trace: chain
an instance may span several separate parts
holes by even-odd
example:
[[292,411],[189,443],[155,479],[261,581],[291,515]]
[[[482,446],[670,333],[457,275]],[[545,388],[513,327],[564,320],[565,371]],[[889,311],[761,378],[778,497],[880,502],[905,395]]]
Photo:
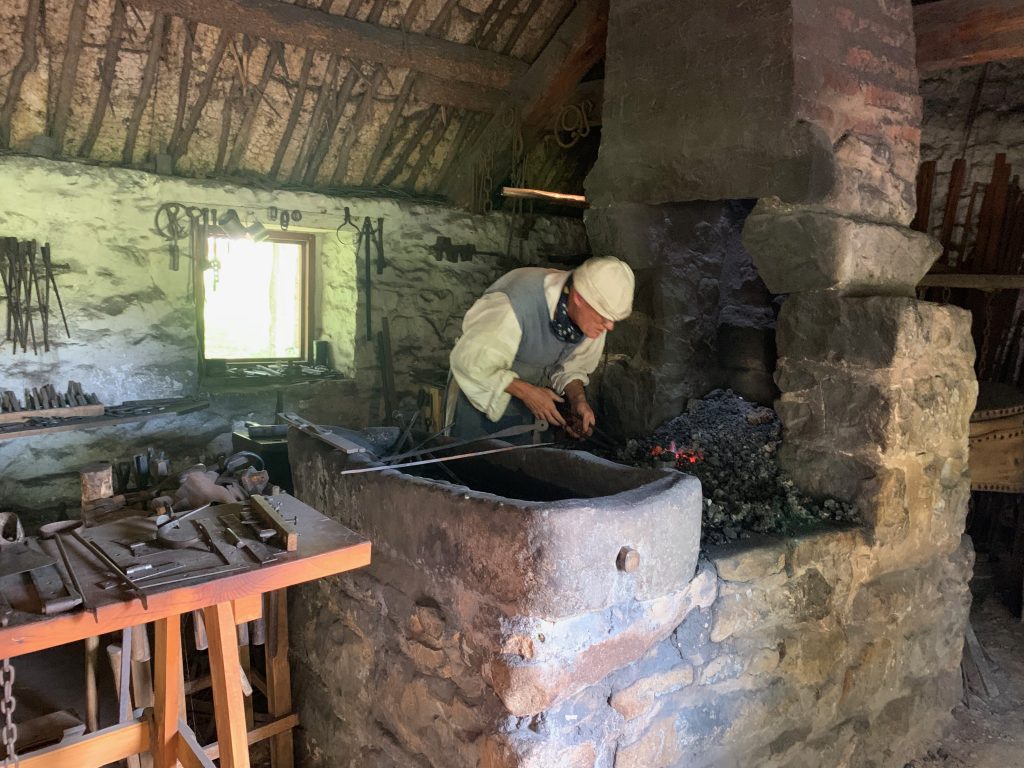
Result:
[[15,680],[15,671],[8,658],[4,658],[0,664],[0,683],[3,689],[3,694],[0,700],[0,715],[3,719],[3,724],[0,728],[0,738],[5,748],[4,766],[19,766],[19,760],[16,753],[17,728],[13,720],[13,714],[16,706],[16,702],[13,695],[13,687]]

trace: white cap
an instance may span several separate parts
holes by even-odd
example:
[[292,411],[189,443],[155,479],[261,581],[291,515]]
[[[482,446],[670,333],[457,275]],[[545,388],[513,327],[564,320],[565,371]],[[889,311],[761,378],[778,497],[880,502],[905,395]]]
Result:
[[591,307],[609,321],[621,321],[631,314],[635,283],[633,271],[624,261],[612,256],[591,257],[572,272],[573,286]]

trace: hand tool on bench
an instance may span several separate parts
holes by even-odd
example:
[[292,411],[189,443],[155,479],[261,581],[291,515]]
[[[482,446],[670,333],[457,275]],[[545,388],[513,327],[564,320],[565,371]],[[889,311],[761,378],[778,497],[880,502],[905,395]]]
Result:
[[69,579],[77,593],[81,598],[81,603],[84,609],[91,612],[95,621],[99,623],[97,607],[86,599],[81,583],[71,563],[61,534],[65,531],[81,526],[78,520],[45,524],[40,527],[40,534],[44,539],[52,538],[63,563]]
[[145,593],[116,563],[113,559],[94,542],[81,535],[77,528],[70,531],[72,536],[94,555],[104,566],[112,571],[134,595],[140,599],[144,609],[148,609],[148,600]]
[[[239,549],[243,549],[262,566],[277,559],[275,554],[268,552],[261,552],[257,547],[257,542],[251,540],[241,535],[233,526],[233,524],[240,524],[240,519],[236,516],[229,516],[225,518],[221,518],[221,521],[224,526],[227,537]],[[259,548],[265,545],[259,544]]]
[[233,565],[232,561],[214,538],[204,522],[196,520],[192,523],[199,531],[201,536],[212,551],[223,561],[225,565]]

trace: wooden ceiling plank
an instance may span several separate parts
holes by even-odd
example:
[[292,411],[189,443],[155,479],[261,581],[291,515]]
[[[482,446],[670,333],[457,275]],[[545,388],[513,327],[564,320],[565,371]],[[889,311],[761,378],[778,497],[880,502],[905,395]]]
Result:
[[365,170],[362,181],[362,186],[373,186],[375,178],[385,154],[391,143],[391,140],[398,122],[411,94],[415,78],[414,73],[409,72],[393,105],[390,113]]
[[313,51],[307,50],[304,55],[296,91],[293,98],[288,120],[278,145],[270,172],[272,178],[277,178],[285,155],[301,113],[307,89],[308,81],[314,55]]
[[509,19],[512,9],[518,4],[520,0],[503,0],[492,19],[491,23],[487,26],[479,37],[477,45],[479,48],[489,49],[498,35]]
[[198,93],[197,98],[182,129],[179,142],[170,153],[175,162],[181,157],[187,154],[189,143],[208,100],[222,60],[234,33],[221,29],[214,52],[208,64],[206,73]]
[[[391,146],[395,136],[395,129],[418,78],[419,72],[409,72],[396,102],[393,106],[387,123],[378,141],[363,177],[362,186],[372,186],[381,164]],[[474,43],[478,45],[486,38],[487,31],[501,14],[502,10],[518,0],[492,0],[481,15],[480,25],[474,34]],[[397,156],[399,160],[403,157],[408,158],[415,147],[414,143],[422,139],[422,133],[414,131],[405,150],[399,152]],[[429,33],[436,34],[447,20],[439,15],[430,26]],[[386,177],[394,178],[401,169],[396,162]],[[450,10],[451,5],[445,8]]]
[[133,165],[135,145],[143,114],[148,103],[158,71],[166,22],[165,16],[161,13],[155,13],[151,28],[151,44],[138,94],[134,104],[132,115],[129,121],[122,158],[124,165]]
[[410,139],[396,157],[387,173],[381,178],[380,185],[386,187],[392,185],[406,166],[414,150],[420,145],[435,119],[440,107],[433,104],[424,115],[417,120],[418,124],[412,130]]
[[927,72],[1024,57],[1024,0],[940,0],[915,6],[913,10],[915,31],[917,40],[917,62],[919,70]]
[[[321,123],[316,126],[316,141],[308,160],[303,178],[304,183],[312,186],[320,172],[320,167],[326,155],[352,91],[362,74],[359,68],[359,62],[349,60],[349,68],[344,81],[325,111]],[[382,16],[387,0],[376,0],[367,17],[367,21],[376,24]],[[351,1],[346,15],[354,15],[361,4],[360,0]],[[418,13],[418,8],[412,8],[411,14]],[[403,22],[410,17],[407,15]]]
[[456,170],[456,160],[464,156],[464,147],[473,145],[477,136],[487,125],[488,116],[479,114],[471,114],[465,116],[436,176],[437,180],[434,190],[445,190],[450,188],[453,181],[452,176]]
[[332,93],[336,87],[339,73],[340,57],[336,55],[331,55],[315,101],[313,110],[298,154],[289,177],[291,182],[296,183],[300,181],[304,174],[317,132],[319,128]]
[[255,120],[265,92],[278,62],[284,58],[283,44],[271,42],[259,83],[248,95],[248,105],[239,126],[226,167],[228,174],[236,171],[248,146]]
[[224,168],[231,131],[231,126],[235,104],[241,96],[242,86],[238,79],[233,78],[230,86],[225,96],[221,116],[221,128],[218,143],[218,149],[215,164],[215,172],[220,173]]
[[353,89],[359,79],[360,75],[355,62],[349,62],[350,68],[341,86],[337,91],[331,103],[325,113],[322,123],[317,133],[317,140],[311,153],[303,179],[304,183],[310,186],[314,185],[324,158],[328,150],[336,128]]
[[141,8],[178,15],[236,33],[247,33],[309,49],[321,50],[348,58],[431,73],[439,77],[499,88],[506,88],[526,71],[527,64],[511,57],[434,37],[407,32],[274,0],[137,0],[131,2]]
[[502,54],[510,55],[514,47],[524,32],[529,22],[534,16],[540,8],[543,0],[531,0],[526,9],[520,16],[510,36],[502,48]]
[[182,63],[179,73],[178,95],[176,112],[170,138],[168,151],[173,155],[181,136],[184,122],[188,109],[188,97],[193,59],[193,54],[198,26],[195,22],[183,21],[185,33],[183,46]]
[[448,123],[442,114],[442,119],[437,121],[435,125],[430,139],[422,148],[416,162],[405,181],[404,186],[411,190],[415,190],[416,184],[422,172],[433,155],[438,145],[448,129]]
[[78,64],[82,48],[83,36],[87,15],[88,0],[75,0],[70,12],[67,41],[61,72],[55,107],[51,122],[50,133],[56,144],[61,153],[69,120],[78,71]]
[[497,115],[492,116],[486,128],[477,139],[464,162],[460,160],[459,173],[450,197],[458,204],[468,207],[473,205],[473,166],[493,152],[492,178],[499,184],[512,166],[511,145],[511,128],[503,116],[518,110],[528,152],[533,139],[541,133],[539,126],[547,125],[570,97],[588,70],[603,57],[607,30],[608,0],[580,0],[522,79],[513,86],[511,94]]
[[372,78],[360,100],[353,118],[347,126],[339,148],[339,154],[331,181],[334,186],[341,186],[346,176],[351,155],[351,151],[370,115],[375,95],[385,77],[385,70],[381,67],[376,67]]
[[12,72],[3,106],[0,110],[0,148],[8,148],[10,144],[10,131],[13,114],[19,98],[22,85],[27,74],[35,68],[37,63],[37,48],[36,39],[39,28],[41,0],[29,0],[24,19],[22,34],[22,54]]
[[110,94],[118,60],[126,18],[126,10],[123,0],[114,0],[111,16],[109,36],[100,70],[100,88],[92,118],[77,155],[83,157],[89,157],[101,129],[104,116],[109,105]]

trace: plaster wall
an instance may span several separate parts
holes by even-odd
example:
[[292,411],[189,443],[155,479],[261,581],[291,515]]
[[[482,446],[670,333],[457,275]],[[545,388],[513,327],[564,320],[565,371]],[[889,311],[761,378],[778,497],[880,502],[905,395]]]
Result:
[[[921,161],[933,160],[937,162],[928,233],[937,236],[940,231],[953,161],[963,153],[967,167],[967,175],[958,204],[957,223],[953,233],[953,243],[959,243],[972,187],[976,183],[987,184],[991,179],[993,162],[996,154],[1005,153],[1009,164],[1017,170],[1024,166],[1024,126],[1019,118],[1024,108],[1024,60],[1013,60],[985,65],[941,71],[922,77],[921,92],[924,102],[921,143]],[[965,137],[970,109],[983,70],[986,70],[977,110],[969,136]],[[975,205],[975,216],[981,204],[980,194]]]
[[[324,422],[359,426],[380,422],[379,371],[374,343],[383,317],[389,317],[398,393],[410,403],[422,383],[443,379],[448,351],[458,336],[464,311],[495,278],[510,267],[561,260],[585,253],[588,247],[581,221],[538,217],[525,235],[513,238],[515,262],[489,254],[458,262],[438,261],[431,247],[439,235],[493,254],[505,251],[510,220],[501,213],[479,218],[436,205],[376,198],[343,198],[159,176],[142,172],[9,155],[0,157],[0,235],[50,242],[55,263],[68,263],[70,270],[58,278],[72,338],[55,337],[49,353],[14,352],[9,341],[0,344],[4,362],[1,386],[14,390],[50,382],[60,389],[72,378],[109,405],[127,400],[211,394],[211,408],[195,414],[93,430],[0,441],[0,504],[11,507],[78,505],[77,469],[92,460],[123,458],[148,446],[166,450],[176,468],[229,449],[229,432],[246,420],[271,421],[278,401],[273,385],[236,392],[198,380],[195,304],[191,295],[187,242],[182,240],[181,271],[170,271],[168,245],[153,228],[158,205],[171,201],[240,212],[266,222],[269,206],[304,212],[300,230],[317,235],[317,251],[314,337],[330,340],[334,364],[347,378],[281,389],[285,407]],[[359,224],[364,216],[383,218],[386,266],[381,276],[372,269],[372,342],[365,338],[364,262],[355,256],[350,237],[341,243],[335,233],[347,206]]]

